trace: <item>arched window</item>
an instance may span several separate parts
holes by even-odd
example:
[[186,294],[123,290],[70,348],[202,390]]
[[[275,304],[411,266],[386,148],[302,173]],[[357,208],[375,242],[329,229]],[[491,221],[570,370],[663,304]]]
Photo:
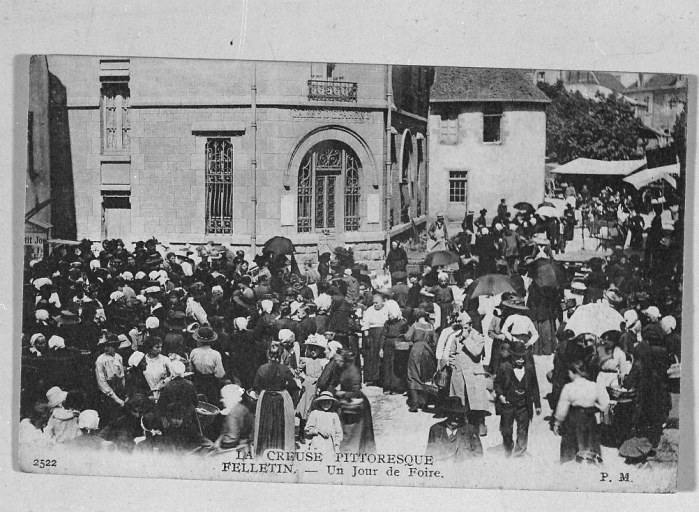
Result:
[[[324,141],[313,146],[303,158],[298,173],[297,230],[301,233],[316,230],[336,230],[338,225],[343,227],[345,231],[358,231],[360,226],[360,217],[359,208],[361,192],[361,163],[352,149],[345,144],[337,141]],[[343,212],[343,219],[337,220],[338,212]]]

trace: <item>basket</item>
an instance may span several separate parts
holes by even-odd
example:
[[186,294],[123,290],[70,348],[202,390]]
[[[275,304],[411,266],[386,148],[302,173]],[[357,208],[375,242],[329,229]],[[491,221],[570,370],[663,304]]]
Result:
[[357,415],[361,414],[363,407],[363,398],[353,398],[355,399],[343,400],[340,403],[340,408],[343,413]]
[[610,386],[606,388],[611,399],[618,401],[629,401],[633,399],[635,395],[635,390],[631,389],[627,389],[615,386]]
[[215,418],[220,412],[219,408],[213,405],[203,401],[199,401],[195,409],[200,425],[204,427],[212,424]]
[[424,383],[424,390],[426,394],[430,396],[437,397],[439,393],[440,389],[435,383],[431,381],[429,382]]

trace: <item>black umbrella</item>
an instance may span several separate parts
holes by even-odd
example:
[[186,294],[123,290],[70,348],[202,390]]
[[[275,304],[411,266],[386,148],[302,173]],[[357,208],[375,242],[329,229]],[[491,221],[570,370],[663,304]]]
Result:
[[288,238],[279,236],[275,236],[268,240],[263,247],[263,253],[271,253],[275,258],[281,255],[289,255],[291,259],[291,270],[293,274],[300,275],[300,270],[294,256],[295,249],[292,241]]
[[538,205],[538,208],[544,207],[548,207],[555,208],[557,207],[552,203],[548,201],[544,201]]
[[262,250],[273,254],[276,256],[280,254],[288,255],[292,255],[295,251],[294,245],[289,238],[279,236],[275,236],[270,239],[265,243]]
[[510,293],[516,293],[514,285],[508,276],[499,274],[487,274],[477,278],[465,289],[465,295],[469,300],[479,296],[491,296],[509,292]]
[[459,262],[459,257],[456,253],[449,251],[435,251],[428,254],[425,259],[424,264],[426,266],[433,267],[446,266],[454,264]]
[[514,205],[515,209],[529,213],[533,213],[535,210],[534,206],[530,203],[526,202],[519,202]]
[[532,262],[530,270],[530,276],[535,283],[541,288],[563,289],[568,284],[568,278],[565,270],[558,265],[555,261],[544,259],[537,259]]

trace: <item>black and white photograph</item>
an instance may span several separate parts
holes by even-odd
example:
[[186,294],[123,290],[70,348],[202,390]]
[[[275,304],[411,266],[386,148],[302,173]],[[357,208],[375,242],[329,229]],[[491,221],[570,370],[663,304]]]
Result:
[[679,73],[483,67],[430,65],[230,59],[225,60],[47,53],[27,58],[28,96],[25,176],[21,332],[17,334],[19,468],[32,473],[352,485],[664,493],[677,491],[683,346],[693,341],[682,330],[693,310],[683,305],[687,174],[694,172],[687,156],[691,75]]

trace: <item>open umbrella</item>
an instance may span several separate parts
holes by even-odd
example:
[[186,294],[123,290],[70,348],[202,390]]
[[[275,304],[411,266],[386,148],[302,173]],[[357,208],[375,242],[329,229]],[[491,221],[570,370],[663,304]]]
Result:
[[459,262],[459,257],[456,253],[449,251],[435,251],[428,254],[425,259],[424,264],[426,266],[433,267],[444,266],[448,266]]
[[529,213],[533,213],[535,210],[534,206],[530,203],[526,202],[519,202],[514,205],[515,209]]
[[538,205],[538,208],[545,207],[550,207],[555,208],[555,204],[549,201],[544,201]]
[[269,239],[264,245],[263,250],[271,253],[276,256],[280,254],[290,255],[294,254],[295,250],[294,245],[289,238],[278,236],[276,236]]
[[271,254],[275,257],[282,255],[289,255],[291,260],[291,270],[293,274],[300,276],[300,270],[294,255],[295,250],[294,245],[287,237],[275,236],[268,240],[263,247],[263,251]]
[[576,335],[586,333],[592,334],[599,337],[604,333],[611,330],[620,330],[620,325],[624,320],[623,316],[608,305],[601,303],[592,303],[579,306],[571,316],[566,325],[566,329],[573,331]]
[[565,287],[568,281],[568,277],[565,271],[557,262],[547,259],[542,258],[533,261],[529,270],[529,275],[539,288],[561,289]]
[[515,287],[509,277],[501,274],[486,274],[475,279],[465,290],[465,295],[469,300],[479,296],[497,295],[504,293],[516,293]]
[[561,212],[553,206],[540,206],[535,213],[542,217],[556,217],[558,218],[562,216]]

